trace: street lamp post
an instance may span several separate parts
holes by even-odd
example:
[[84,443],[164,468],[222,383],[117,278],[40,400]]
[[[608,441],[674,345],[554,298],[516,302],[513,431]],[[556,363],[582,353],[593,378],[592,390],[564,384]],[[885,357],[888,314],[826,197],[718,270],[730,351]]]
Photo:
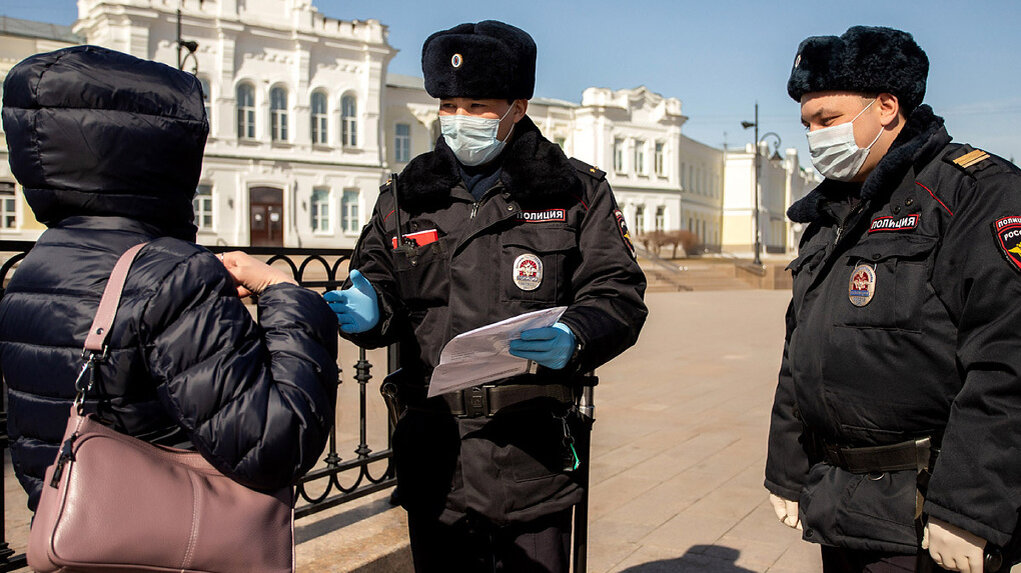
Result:
[[761,265],[760,252],[759,208],[759,193],[758,189],[759,175],[759,153],[758,144],[759,140],[758,131],[759,127],[758,108],[758,104],[756,101],[755,105],[754,122],[741,121],[741,124],[744,129],[754,126],[754,139],[755,143],[754,156],[753,202],[753,226],[754,250],[754,264]]
[[766,139],[771,136],[776,138],[776,149],[780,148],[781,142],[780,136],[774,132],[769,132],[763,135],[760,140],[759,133],[759,128],[758,105],[756,101],[755,106],[754,122],[741,121],[741,124],[744,130],[754,126],[754,170],[753,191],[754,197],[753,212],[754,226],[753,224],[754,242],[754,264],[761,265],[760,253],[761,249],[761,236],[759,214],[759,190],[760,168],[760,153],[759,146]]
[[[193,75],[197,75],[198,62],[195,52],[199,44],[192,40],[185,41],[182,37],[181,10],[179,7],[177,10],[177,38],[176,42],[177,46],[177,61],[178,69],[182,70],[185,63],[189,57],[193,59]],[[182,56],[182,49],[187,49],[188,53]]]

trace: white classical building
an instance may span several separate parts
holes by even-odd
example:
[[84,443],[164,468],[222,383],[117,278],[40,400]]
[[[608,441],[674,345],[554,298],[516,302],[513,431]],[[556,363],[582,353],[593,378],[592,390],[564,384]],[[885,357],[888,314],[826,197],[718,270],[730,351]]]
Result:
[[[386,73],[395,51],[387,41],[387,27],[375,20],[347,21],[323,17],[308,0],[78,0],[78,20],[72,28],[0,18],[0,76],[26,56],[86,41],[177,67],[183,54],[183,69],[196,72],[206,92],[210,131],[195,206],[200,243],[326,248],[351,248],[375,201],[379,185],[418,154],[431,150],[438,135],[437,102],[426,93],[421,78]],[[584,90],[580,103],[537,97],[530,101],[528,114],[547,137],[562,146],[567,154],[604,169],[635,237],[654,231],[689,230],[698,236],[706,250],[751,256],[753,149],[725,152],[684,136],[681,101],[642,88],[614,90],[593,87]],[[788,149],[786,158],[763,157],[760,178],[760,227],[765,250],[775,252],[794,249],[796,228],[787,223],[783,211],[815,180],[799,168],[796,150]],[[6,162],[6,147],[0,144],[0,238],[34,240],[42,229],[21,200]],[[178,46],[178,24],[184,41],[198,43],[194,52]]]
[[[0,30],[0,71],[4,74],[19,60],[31,54],[85,42],[178,66],[178,8],[183,39],[199,44],[193,55],[185,49],[184,69],[196,71],[206,93],[210,132],[195,204],[200,243],[331,248],[353,246],[386,173],[386,147],[381,134],[386,68],[396,51],[387,43],[387,29],[377,21],[341,21],[320,16],[309,0],[116,0],[79,0],[79,18],[73,28],[19,21]],[[42,231],[13,189],[5,146],[0,151],[0,196],[11,187],[16,215],[0,228],[0,238],[34,239]],[[9,203],[0,197],[0,207]]]

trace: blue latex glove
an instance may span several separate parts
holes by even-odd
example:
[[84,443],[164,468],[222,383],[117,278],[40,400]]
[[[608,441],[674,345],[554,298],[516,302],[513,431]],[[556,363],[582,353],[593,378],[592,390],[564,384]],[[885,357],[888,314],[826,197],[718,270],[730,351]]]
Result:
[[368,280],[357,269],[350,272],[352,287],[348,289],[325,292],[324,298],[330,307],[336,314],[341,331],[345,333],[360,333],[372,329],[379,321],[379,313],[376,292]]
[[522,358],[531,360],[545,367],[557,370],[565,367],[575,351],[575,334],[565,325],[557,321],[552,327],[533,329],[523,331],[520,338],[510,342],[510,354]]

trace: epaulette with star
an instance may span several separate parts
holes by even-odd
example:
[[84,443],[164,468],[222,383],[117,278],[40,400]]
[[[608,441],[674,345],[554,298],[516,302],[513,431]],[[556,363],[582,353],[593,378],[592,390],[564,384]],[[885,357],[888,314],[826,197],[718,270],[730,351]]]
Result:
[[571,157],[569,161],[573,167],[579,171],[588,175],[598,180],[602,180],[606,177],[606,172],[575,158]]

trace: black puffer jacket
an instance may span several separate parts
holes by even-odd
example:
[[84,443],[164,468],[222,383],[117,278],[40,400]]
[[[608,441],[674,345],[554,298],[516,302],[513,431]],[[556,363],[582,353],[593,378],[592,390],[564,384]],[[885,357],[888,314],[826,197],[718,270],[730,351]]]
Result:
[[74,379],[82,364],[81,349],[108,277],[119,255],[137,243],[149,241],[131,267],[108,343],[109,353],[86,405],[119,430],[157,443],[178,444],[189,441],[217,468],[242,483],[263,489],[284,485],[311,468],[324,447],[332,421],[336,380],[336,320],[318,294],[289,284],[270,286],[259,299],[259,325],[236,296],[233,280],[213,254],[192,243],[191,198],[197,182],[207,128],[199,85],[195,78],[162,65],[95,47],[77,47],[32,57],[16,66],[5,80],[3,122],[11,154],[11,166],[38,218],[50,226],[16,271],[0,303],[0,369],[8,386],[9,428],[15,472],[30,495],[29,507],[36,508],[44,470],[55,458],[74,393]]

